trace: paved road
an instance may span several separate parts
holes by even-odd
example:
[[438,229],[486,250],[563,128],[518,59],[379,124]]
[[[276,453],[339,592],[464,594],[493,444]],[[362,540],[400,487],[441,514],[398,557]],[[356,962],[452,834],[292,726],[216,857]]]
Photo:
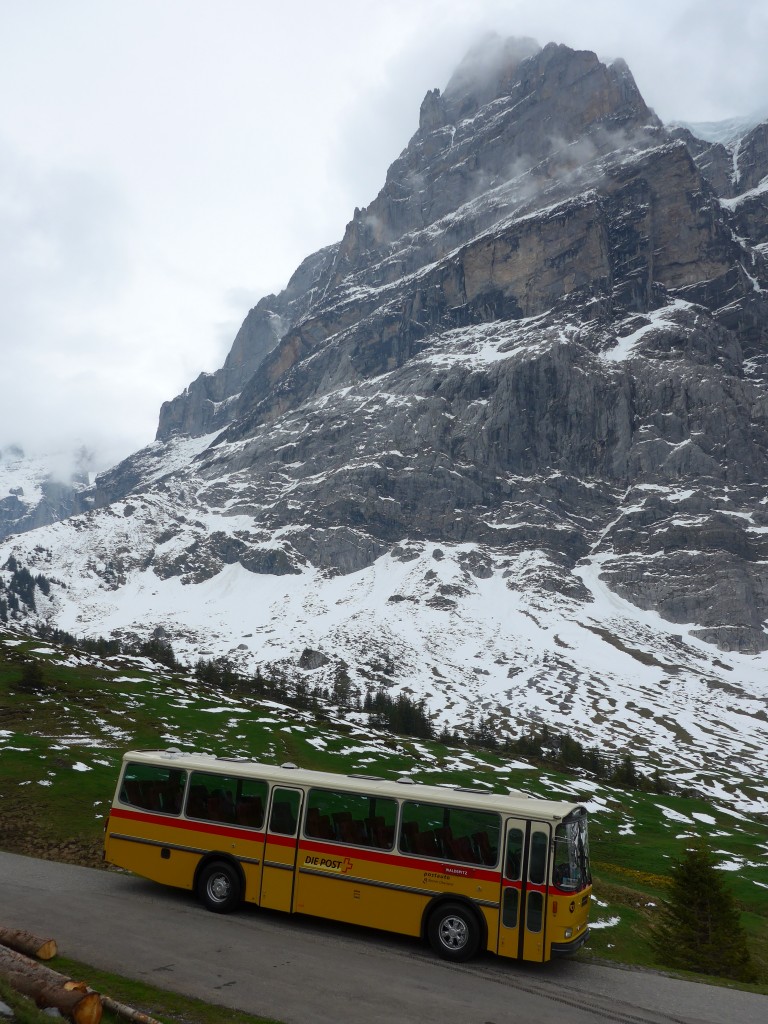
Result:
[[290,1024],[506,1024],[511,1021],[544,1024],[591,1024],[608,1021],[619,1024],[761,1024],[768,1020],[768,998],[679,981],[658,974],[565,960],[538,967],[487,957],[463,966],[446,965],[414,941],[345,926],[246,907],[236,915],[220,917],[203,910],[188,893],[167,889],[133,876],[32,859],[0,852],[0,924],[56,938],[62,955],[220,1005],[275,1017]]

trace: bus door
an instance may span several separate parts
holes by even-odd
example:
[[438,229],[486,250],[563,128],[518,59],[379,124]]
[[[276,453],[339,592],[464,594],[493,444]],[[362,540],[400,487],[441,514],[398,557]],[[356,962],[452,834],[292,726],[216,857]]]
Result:
[[543,962],[545,950],[546,899],[551,831],[549,823],[511,819],[506,822],[498,950],[501,955],[528,960]]
[[260,900],[260,905],[272,909],[287,911],[292,910],[292,902],[298,842],[298,826],[301,814],[303,793],[299,790],[280,787],[275,787],[272,792],[265,843]]

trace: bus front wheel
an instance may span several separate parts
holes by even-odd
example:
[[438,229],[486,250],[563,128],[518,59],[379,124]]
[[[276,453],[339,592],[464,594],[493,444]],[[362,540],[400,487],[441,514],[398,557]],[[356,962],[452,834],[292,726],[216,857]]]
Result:
[[197,884],[197,894],[200,901],[208,910],[218,913],[227,913],[236,909],[240,904],[242,897],[242,886],[237,870],[233,865],[223,861],[217,861],[206,865],[200,873]]
[[477,953],[480,943],[480,928],[471,910],[459,903],[447,903],[437,908],[429,918],[428,937],[433,950],[443,959],[461,962],[469,960]]

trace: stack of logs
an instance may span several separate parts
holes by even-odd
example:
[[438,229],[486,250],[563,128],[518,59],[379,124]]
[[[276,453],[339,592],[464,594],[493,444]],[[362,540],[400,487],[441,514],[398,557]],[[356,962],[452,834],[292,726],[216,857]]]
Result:
[[75,981],[41,964],[38,960],[48,960],[57,954],[57,945],[53,939],[41,939],[28,932],[8,929],[0,927],[0,977],[17,992],[32,999],[39,1008],[55,1007],[64,1016],[78,1024],[99,1024],[104,1009],[139,1024],[160,1024],[155,1019],[95,991],[82,981]]

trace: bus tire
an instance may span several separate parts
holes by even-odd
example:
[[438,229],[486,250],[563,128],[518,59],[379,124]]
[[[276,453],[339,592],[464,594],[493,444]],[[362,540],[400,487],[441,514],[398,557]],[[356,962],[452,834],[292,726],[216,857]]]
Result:
[[239,874],[235,866],[225,861],[212,861],[205,865],[198,876],[196,888],[198,898],[205,908],[216,913],[228,913],[234,911],[240,904],[242,900],[242,886]]
[[477,954],[480,945],[481,931],[474,912],[467,906],[460,903],[442,903],[432,913],[429,919],[427,933],[431,947],[441,958],[455,962],[465,962]]

